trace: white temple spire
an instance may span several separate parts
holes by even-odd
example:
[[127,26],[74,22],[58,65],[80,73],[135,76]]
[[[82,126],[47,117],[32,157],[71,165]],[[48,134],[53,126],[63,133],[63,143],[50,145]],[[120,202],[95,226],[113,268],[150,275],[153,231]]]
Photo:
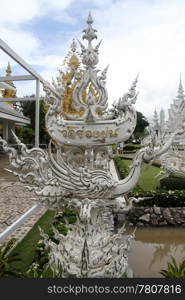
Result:
[[164,131],[165,123],[165,113],[163,107],[160,111],[160,128],[161,132]]
[[153,118],[153,122],[154,126],[153,127],[157,134],[158,134],[159,128],[159,119],[158,114],[156,109],[155,107]]
[[155,123],[158,122],[159,118],[158,119],[158,114],[156,109],[155,107],[154,113],[153,120]]
[[165,112],[163,108],[161,108],[160,113],[160,120],[165,120]]
[[179,85],[178,89],[177,96],[176,98],[180,100],[185,100],[184,90],[183,89],[181,77],[181,73],[180,76]]
[[92,15],[91,17],[91,13],[90,11],[87,19],[87,24],[92,24],[93,22]]

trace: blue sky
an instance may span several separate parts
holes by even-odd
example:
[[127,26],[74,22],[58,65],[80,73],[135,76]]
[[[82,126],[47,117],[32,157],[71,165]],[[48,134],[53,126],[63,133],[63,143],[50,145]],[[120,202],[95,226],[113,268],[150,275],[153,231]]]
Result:
[[[107,76],[107,85],[110,103],[122,96],[128,89],[139,70],[140,76],[138,86],[140,93],[135,107],[150,118],[153,114],[154,109],[164,108],[166,112],[176,94],[180,72],[182,76],[182,81],[185,87],[185,0],[179,0],[106,0],[80,0],[76,1],[70,0],[12,0],[8,1],[0,0],[0,37],[6,42],[47,80],[57,76],[57,68],[61,66],[73,37],[81,40],[81,32],[86,26],[85,21],[90,10],[94,20],[94,26],[98,31],[98,37],[104,39],[100,49],[100,58],[99,69],[103,68],[109,63],[109,70]],[[26,82],[18,88],[18,95],[34,93],[33,83]],[[0,75],[4,74],[8,58],[0,52]],[[22,73],[15,63],[10,60],[14,74]]]

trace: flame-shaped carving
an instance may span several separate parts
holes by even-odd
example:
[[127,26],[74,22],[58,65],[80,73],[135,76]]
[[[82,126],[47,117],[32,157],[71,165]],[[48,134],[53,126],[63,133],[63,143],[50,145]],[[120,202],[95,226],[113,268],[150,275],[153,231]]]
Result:
[[117,278],[122,276],[127,271],[128,265],[128,259],[126,254],[130,248],[131,241],[134,237],[134,234],[125,236],[123,235],[125,230],[124,226],[118,230],[117,234],[112,233],[106,229],[105,223],[102,223],[102,217],[96,217],[98,218],[91,219],[87,224],[83,223],[78,219],[75,225],[66,224],[68,231],[66,236],[62,235],[55,228],[53,229],[55,237],[58,243],[52,242],[47,235],[40,228],[40,234],[43,239],[45,246],[49,253],[49,264],[55,274],[61,269],[63,270],[63,276],[66,277],[72,275],[78,278],[86,277],[94,277],[98,278],[103,277],[112,277]]

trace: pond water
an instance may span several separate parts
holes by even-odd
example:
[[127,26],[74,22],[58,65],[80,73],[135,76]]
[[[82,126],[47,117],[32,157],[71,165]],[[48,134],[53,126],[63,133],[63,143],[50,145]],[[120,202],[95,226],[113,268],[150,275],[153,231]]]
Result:
[[129,263],[135,277],[150,278],[164,277],[159,273],[161,269],[167,269],[167,263],[172,260],[170,256],[174,256],[177,262],[181,262],[184,257],[185,259],[185,228],[137,228],[135,235],[135,239],[132,243],[130,251],[128,255]]

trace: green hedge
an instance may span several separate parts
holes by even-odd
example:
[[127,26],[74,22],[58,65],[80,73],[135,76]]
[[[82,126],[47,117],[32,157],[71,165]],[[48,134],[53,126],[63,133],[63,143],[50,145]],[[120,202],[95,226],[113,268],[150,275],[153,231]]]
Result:
[[[133,144],[129,143],[125,145],[123,149],[124,152],[129,153],[135,153],[141,148],[141,144]],[[115,153],[117,150],[117,146],[119,145],[114,145],[116,144],[112,145],[112,148]]]
[[47,263],[48,259],[48,252],[45,248],[44,243],[40,241],[41,239],[39,230],[38,226],[40,226],[48,235],[53,241],[57,242],[54,237],[54,234],[52,228],[53,224],[57,228],[60,233],[65,235],[67,234],[67,230],[65,226],[65,219],[70,224],[76,223],[76,214],[73,210],[69,208],[65,208],[63,212],[57,213],[54,211],[48,210],[39,220],[32,228],[24,238],[13,250],[10,254],[10,258],[11,256],[16,254],[20,258],[20,262],[13,262],[10,266],[11,270],[16,270],[22,273],[23,277],[27,277],[27,272],[32,263],[38,263],[42,272],[43,266]]
[[135,151],[135,152],[141,148],[141,145],[139,144],[128,144],[124,147],[124,151]]
[[44,231],[45,232],[50,235],[52,234],[52,228],[51,226],[54,218],[55,212],[50,210],[48,210],[38,221],[32,228],[24,238],[18,244],[13,250],[10,254],[10,257],[16,254],[20,258],[20,262],[14,262],[9,266],[13,269],[11,270],[16,270],[21,272],[24,273],[26,272],[33,261],[36,251],[37,245],[40,239],[40,234],[38,226],[40,226]]
[[115,160],[114,161],[119,173],[121,179],[123,179],[128,175],[129,171],[129,169],[125,162],[124,162],[122,158],[118,157],[117,157],[113,159]]
[[185,178],[183,178],[170,176],[165,178],[164,178],[160,180],[160,187],[161,189],[172,190],[185,190]]
[[124,149],[123,154],[134,154],[139,150],[134,149],[136,150],[125,150]]
[[142,201],[138,203],[134,203],[134,206],[138,206],[153,207],[155,204],[155,206],[164,207],[185,207],[185,191],[181,190],[182,191],[175,190],[177,191],[159,191],[161,190],[154,191],[150,191],[136,190],[138,191],[133,191],[130,196],[133,196],[137,198],[140,197],[151,197],[151,199],[149,199]]
[[[73,210],[69,208],[65,208],[63,212],[59,212],[55,214],[54,218],[51,225],[55,225],[54,226],[61,234],[66,235],[67,233],[67,229],[65,225],[65,221],[70,224],[74,224],[75,223],[77,219],[76,214]],[[35,251],[35,255],[31,263],[35,263],[39,265],[39,270],[41,271],[45,270],[46,265],[47,267],[48,259],[48,250],[46,250],[45,245],[42,239],[42,237],[37,244],[37,246]],[[52,231],[52,227],[51,230],[48,234],[51,240],[57,244],[58,244],[59,241],[55,239],[53,229]],[[49,268],[49,272],[46,274],[41,272],[41,275],[43,275],[47,277],[51,277],[52,273],[50,269]],[[31,277],[33,277],[33,272],[31,271],[29,275]]]
[[66,221],[70,224],[74,224],[76,222],[77,218],[76,214],[74,210],[70,208],[65,208],[64,211],[60,212],[57,213],[54,218],[53,224],[56,229],[62,234],[65,235],[67,234],[67,230],[65,226],[65,221]]

